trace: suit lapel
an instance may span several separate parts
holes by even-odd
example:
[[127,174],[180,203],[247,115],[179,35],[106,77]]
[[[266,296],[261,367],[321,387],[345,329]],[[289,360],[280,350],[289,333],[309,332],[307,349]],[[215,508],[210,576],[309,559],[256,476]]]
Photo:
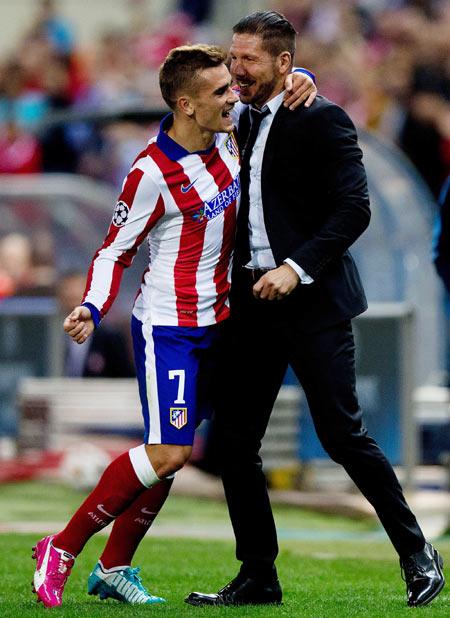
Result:
[[238,144],[241,152],[246,142],[249,134],[250,128],[250,113],[249,106],[247,106],[240,116],[239,120],[238,135]]
[[[266,198],[268,194],[267,188],[267,183],[270,176],[268,173],[277,155],[277,147],[279,147],[280,142],[279,138],[280,132],[280,127],[282,127],[286,114],[292,113],[288,109],[281,105],[277,111],[269,131],[264,150],[261,174],[261,187],[263,208],[266,212],[267,202]],[[289,146],[283,143],[283,147],[289,147]]]
[[279,134],[279,128],[282,126],[285,115],[290,113],[288,109],[281,105],[277,111],[269,131],[264,150],[262,166],[262,185],[264,185],[264,180],[267,176],[267,171],[269,170],[276,155],[277,138]]

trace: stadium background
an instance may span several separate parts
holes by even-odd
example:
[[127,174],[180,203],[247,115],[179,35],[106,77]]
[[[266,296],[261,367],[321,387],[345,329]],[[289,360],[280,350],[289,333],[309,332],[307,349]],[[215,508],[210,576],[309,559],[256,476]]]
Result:
[[[155,130],[164,110],[157,83],[157,69],[169,48],[187,42],[206,41],[228,46],[232,25],[247,12],[269,8],[282,11],[293,21],[299,33],[297,63],[316,72],[319,91],[345,108],[358,126],[367,169],[373,209],[373,223],[353,249],[370,301],[370,311],[355,324],[358,347],[358,388],[370,428],[396,465],[421,519],[434,537],[445,534],[449,521],[450,406],[449,401],[449,300],[432,266],[432,235],[438,212],[436,198],[450,170],[450,1],[424,0],[292,0],[266,1],[173,0],[19,1],[0,1],[0,281],[0,480],[9,483],[0,506],[0,529],[27,532],[50,518],[50,513],[23,510],[22,497],[51,483],[52,491],[61,479],[84,490],[109,456],[138,441],[140,420],[133,379],[90,378],[89,384],[64,373],[65,344],[61,335],[61,281],[68,271],[85,271],[106,229],[121,181],[134,157]],[[289,372],[264,448],[266,465],[275,501],[354,517],[373,516],[340,469],[329,463],[316,440],[301,393]],[[221,499],[220,482],[199,470],[214,471],[215,463],[207,427],[198,432],[194,467],[178,480],[177,493]],[[119,301],[107,320],[122,335],[123,349],[129,353],[128,322],[130,307],[146,256],[143,249],[125,278]],[[175,500],[169,518],[180,535],[187,530],[175,523],[186,504]],[[229,536],[225,515],[220,515],[215,534]],[[292,515],[287,516],[289,531],[295,528]],[[316,524],[305,524],[313,537]]]

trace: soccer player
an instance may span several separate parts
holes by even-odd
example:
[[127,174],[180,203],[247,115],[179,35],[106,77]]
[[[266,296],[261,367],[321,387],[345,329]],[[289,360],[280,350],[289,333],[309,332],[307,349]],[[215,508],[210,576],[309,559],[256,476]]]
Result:
[[34,548],[35,561],[34,588],[38,598],[47,607],[61,606],[63,590],[75,560],[89,538],[118,517],[113,532],[114,542],[108,543],[89,579],[89,593],[133,603],[159,603],[165,600],[149,593],[130,564],[134,551],[167,497],[175,472],[184,466],[191,453],[195,428],[208,411],[208,391],[224,324],[229,315],[228,291],[239,193],[239,153],[235,134],[233,109],[239,97],[231,87],[231,79],[222,50],[214,46],[197,45],[177,48],[170,52],[159,71],[162,96],[173,112],[163,119],[159,133],[136,159],[125,181],[103,246],[96,253],[89,270],[83,302],[64,321],[64,330],[78,343],[84,343],[110,308],[118,292],[123,269],[130,265],[139,245],[148,237],[151,264],[145,272],[132,312],[132,329],[137,373],[145,427],[144,443],[121,455],[108,466],[97,485],[61,532],[41,539]]

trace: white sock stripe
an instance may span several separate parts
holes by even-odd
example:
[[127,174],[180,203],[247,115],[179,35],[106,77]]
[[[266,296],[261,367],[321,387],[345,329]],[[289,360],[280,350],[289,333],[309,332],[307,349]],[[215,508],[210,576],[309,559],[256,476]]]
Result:
[[140,446],[130,449],[129,452],[130,459],[135,472],[139,480],[144,486],[148,488],[154,485],[160,481],[153,468],[150,462],[145,449],[145,445],[141,444]]

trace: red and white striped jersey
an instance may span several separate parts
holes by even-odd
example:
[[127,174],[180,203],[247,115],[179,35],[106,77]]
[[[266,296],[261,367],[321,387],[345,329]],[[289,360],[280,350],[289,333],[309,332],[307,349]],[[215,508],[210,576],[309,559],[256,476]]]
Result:
[[240,189],[239,176],[239,151],[234,133],[217,133],[212,147],[205,151],[189,153],[166,134],[173,118],[170,114],[163,119],[158,136],[152,139],[145,150],[138,156],[125,180],[105,241],[94,257],[89,270],[84,301],[97,309],[101,319],[107,312],[117,295],[124,268],[130,265],[140,244],[148,237],[150,260],[134,304],[133,313],[140,321],[150,318],[153,325],[206,326],[221,321],[229,316],[228,294],[230,286],[232,256],[235,237],[236,219]]

